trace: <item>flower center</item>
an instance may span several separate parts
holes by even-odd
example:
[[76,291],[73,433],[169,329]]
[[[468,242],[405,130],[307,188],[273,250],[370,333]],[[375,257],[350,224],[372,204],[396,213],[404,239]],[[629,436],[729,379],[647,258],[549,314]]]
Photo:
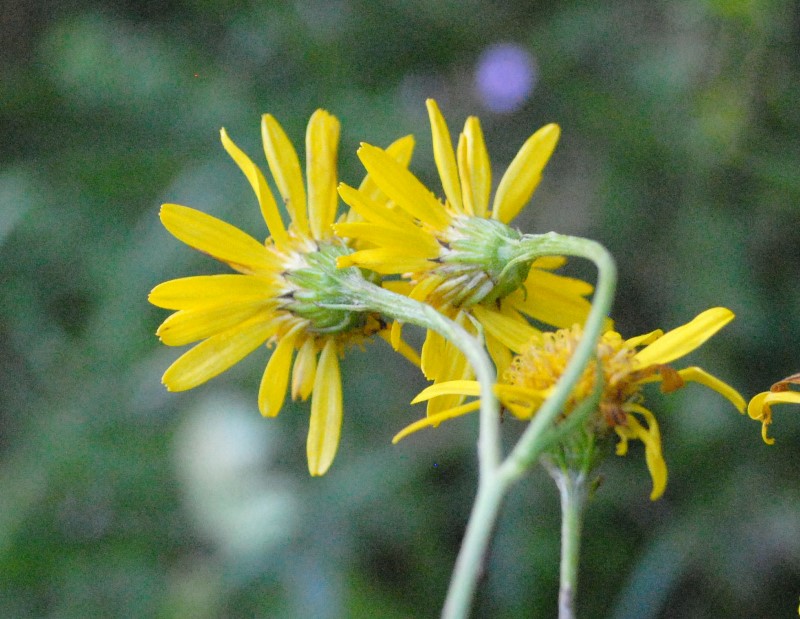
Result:
[[288,290],[282,295],[285,301],[280,308],[309,322],[308,330],[321,334],[340,334],[355,331],[367,336],[379,330],[381,325],[379,316],[371,312],[356,311],[349,305],[347,296],[342,286],[346,278],[359,277],[375,283],[376,276],[357,267],[337,268],[336,259],[341,256],[351,254],[352,250],[341,242],[317,241],[314,246],[292,251],[286,256],[287,269],[282,273]]
[[[601,365],[604,384],[600,407],[608,426],[625,425],[626,414],[623,410],[623,405],[638,398],[640,389],[638,368],[634,360],[635,350],[627,346],[618,333],[611,331],[604,334],[598,343],[597,357],[589,363],[565,405],[565,410],[568,415],[579,402],[590,396],[594,390],[598,360]],[[563,374],[583,335],[582,327],[576,325],[569,329],[562,329],[555,332],[543,333],[529,344],[519,355],[515,356],[510,367],[502,374],[504,383],[548,394]]]
[[530,268],[530,262],[512,262],[515,247],[522,234],[499,221],[469,216],[456,217],[439,240],[444,248],[440,257],[441,265],[435,272],[444,280],[436,289],[435,294],[438,301],[460,307],[473,305],[484,301],[491,302],[500,299],[518,289],[527,278]]

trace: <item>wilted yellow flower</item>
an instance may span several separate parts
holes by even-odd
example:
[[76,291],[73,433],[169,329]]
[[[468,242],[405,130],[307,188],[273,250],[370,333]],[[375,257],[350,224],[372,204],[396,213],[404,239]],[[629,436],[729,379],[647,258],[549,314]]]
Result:
[[[567,415],[593,392],[599,363],[603,378],[603,387],[598,413],[590,422],[594,431],[600,435],[612,428],[619,438],[616,454],[625,455],[631,438],[644,442],[647,465],[653,481],[652,500],[659,498],[666,487],[667,469],[663,458],[658,424],[652,412],[643,406],[642,384],[660,380],[662,392],[671,392],[684,386],[687,381],[699,382],[726,397],[740,412],[744,412],[745,401],[733,388],[696,366],[676,370],[667,364],[692,352],[734,318],[733,312],[724,308],[711,308],[684,325],[665,333],[660,330],[626,340],[614,331],[605,332],[598,343],[596,358],[589,363],[566,404],[563,414]],[[495,388],[496,395],[507,410],[519,419],[529,420],[553,391],[582,337],[582,329],[577,325],[569,329],[535,335],[514,359]],[[461,380],[431,386],[419,394],[414,403],[445,395],[479,396],[478,382]],[[393,438],[395,442],[413,432],[478,409],[478,400],[426,418],[407,427]]]
[[[395,284],[393,289],[431,305],[474,334],[474,319],[482,325],[488,349],[499,368],[508,366],[513,352],[517,352],[538,332],[524,316],[561,328],[584,320],[591,306],[585,297],[593,292],[591,284],[552,273],[566,261],[559,256],[540,258],[532,262],[514,261],[514,250],[522,235],[507,225],[528,202],[540,181],[544,167],[555,148],[561,130],[553,123],[540,129],[525,142],[500,181],[490,208],[491,167],[478,118],[469,116],[454,151],[446,122],[434,100],[426,101],[432,129],[434,155],[446,200],[443,204],[415,176],[382,149],[364,143],[357,153],[375,184],[389,200],[378,200],[342,183],[339,194],[363,220],[335,224],[337,234],[356,240],[358,251],[338,259],[339,266],[360,266],[384,274],[401,274],[408,281]],[[422,368],[427,377],[438,382],[471,377],[471,370],[455,345],[429,330],[422,351]],[[429,414],[452,405],[460,398],[446,398],[429,408]],[[400,340],[400,324],[395,323],[392,334],[395,344]]]
[[774,445],[775,439],[768,437],[768,427],[772,422],[772,405],[785,403],[800,404],[800,391],[791,390],[791,387],[800,385],[800,373],[786,377],[771,386],[769,391],[760,393],[753,397],[748,405],[748,413],[751,418],[762,422],[762,437],[765,443]]
[[[306,189],[297,153],[279,123],[270,115],[263,115],[261,128],[266,159],[292,223],[286,228],[274,198],[260,169],[221,131],[222,144],[250,182],[270,233],[264,244],[227,223],[196,210],[174,204],[164,204],[159,215],[165,227],[179,240],[231,266],[238,274],[189,277],[166,282],[153,289],[148,300],[155,305],[177,311],[165,320],[156,333],[166,345],[178,346],[201,341],[169,366],[162,379],[169,391],[189,390],[225,371],[264,343],[275,346],[262,378],[258,396],[259,409],[264,416],[276,416],[282,407],[291,375],[291,397],[312,402],[307,447],[310,474],[323,475],[333,461],[338,446],[342,419],[342,390],[338,358],[347,346],[364,342],[384,327],[378,315],[329,307],[342,301],[336,290],[342,277],[364,277],[360,268],[336,269],[336,259],[353,251],[331,231],[338,205],[336,168],[340,126],[337,118],[319,109],[309,119],[306,137]],[[408,151],[408,140],[391,148]]]

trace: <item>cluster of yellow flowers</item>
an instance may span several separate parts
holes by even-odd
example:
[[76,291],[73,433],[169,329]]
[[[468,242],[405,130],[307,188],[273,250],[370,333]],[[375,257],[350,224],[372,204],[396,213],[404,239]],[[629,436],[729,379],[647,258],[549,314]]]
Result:
[[[188,207],[165,203],[160,214],[164,226],[180,241],[229,265],[236,274],[185,277],[156,285],[149,298],[154,305],[174,311],[156,331],[166,345],[179,346],[199,342],[167,368],[162,381],[171,392],[191,389],[220,374],[264,344],[273,349],[259,388],[258,405],[263,416],[277,416],[289,389],[294,400],[311,400],[307,453],[310,474],[323,475],[331,465],[339,444],[343,405],[339,360],[347,348],[383,336],[434,383],[414,400],[428,402],[428,416],[397,434],[395,441],[417,430],[478,409],[480,392],[469,363],[453,342],[429,330],[419,354],[402,340],[402,323],[345,302],[339,284],[344,274],[428,304],[472,334],[480,334],[500,376],[494,392],[505,409],[521,420],[531,419],[554,388],[581,336],[581,326],[590,310],[591,284],[557,273],[566,260],[556,254],[521,263],[510,258],[522,234],[508,225],[532,197],[558,141],[560,129],[551,123],[535,132],[523,145],[500,180],[491,199],[492,169],[478,118],[468,118],[454,148],[446,121],[434,100],[427,101],[435,158],[444,198],[438,198],[408,168],[414,146],[413,138],[406,135],[384,149],[363,143],[357,153],[367,173],[358,188],[337,183],[337,160],[340,126],[337,118],[320,109],[311,116],[306,133],[305,182],[298,154],[278,121],[270,115],[262,117],[261,130],[268,168],[284,205],[281,210],[261,169],[221,130],[222,145],[252,185],[269,233],[264,243],[220,220]],[[593,391],[599,367],[604,383],[597,414],[590,421],[594,430],[618,435],[617,453],[625,454],[630,438],[643,441],[653,484],[652,499],[663,494],[667,477],[656,416],[643,406],[642,385],[659,380],[666,393],[693,381],[715,390],[744,412],[745,402],[733,388],[697,367],[675,370],[669,364],[697,348],[734,317],[728,309],[713,307],[679,328],[624,339],[608,324],[597,351],[563,411],[564,416]],[[749,416],[763,421],[765,442],[771,403],[800,401],[800,393],[787,389],[800,381],[796,374],[751,400]],[[339,197],[350,209],[339,214]],[[558,329],[542,333],[541,326]]]

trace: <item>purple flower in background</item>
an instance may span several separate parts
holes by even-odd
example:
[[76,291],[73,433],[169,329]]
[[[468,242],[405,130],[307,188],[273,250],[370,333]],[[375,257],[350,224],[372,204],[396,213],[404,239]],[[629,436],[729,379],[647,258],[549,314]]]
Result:
[[510,43],[500,43],[488,47],[481,55],[477,63],[475,81],[478,94],[482,102],[490,111],[498,113],[507,113],[515,111],[525,102],[530,95],[537,79],[535,62],[531,54],[519,45]]

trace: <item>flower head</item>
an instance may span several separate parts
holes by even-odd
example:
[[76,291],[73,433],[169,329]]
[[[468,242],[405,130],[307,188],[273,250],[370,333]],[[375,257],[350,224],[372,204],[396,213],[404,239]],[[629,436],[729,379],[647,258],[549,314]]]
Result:
[[274,348],[263,375],[258,396],[259,409],[264,416],[276,416],[283,405],[291,373],[291,392],[293,399],[312,399],[307,451],[310,474],[323,475],[331,465],[338,446],[342,417],[342,391],[338,358],[347,346],[363,343],[384,326],[376,314],[352,311],[343,305],[340,284],[346,277],[366,277],[359,268],[337,269],[335,260],[353,251],[331,231],[338,205],[336,164],[340,125],[336,117],[317,109],[308,123],[306,138],[306,186],[303,181],[298,155],[279,123],[270,114],[262,117],[262,135],[267,161],[291,221],[286,227],[261,169],[221,130],[222,144],[251,184],[270,234],[263,243],[227,223],[196,210],[174,204],[164,204],[159,215],[165,227],[180,241],[229,265],[237,273],[181,278],[158,285],[148,297],[153,305],[177,311],[165,320],[156,333],[166,345],[178,346],[200,341],[165,371],[162,381],[171,392],[191,389],[225,371],[264,343]]
[[[468,118],[454,151],[445,119],[433,100],[426,101],[432,130],[434,155],[446,201],[441,203],[415,176],[381,149],[364,143],[357,152],[370,177],[388,200],[377,201],[348,185],[340,185],[340,195],[363,220],[335,224],[337,234],[356,240],[357,251],[337,260],[340,267],[356,265],[384,274],[401,274],[406,281],[395,285],[395,289],[427,303],[474,332],[473,320],[482,324],[490,354],[501,369],[510,363],[512,352],[518,352],[538,331],[530,325],[524,315],[557,328],[583,322],[591,306],[585,297],[592,292],[591,284],[552,273],[566,261],[560,257],[545,257],[528,263],[512,260],[522,235],[508,225],[530,199],[541,179],[543,170],[556,145],[560,131],[554,123],[541,128],[526,141],[502,177],[490,207],[491,165],[478,118]],[[460,352],[435,333],[429,331],[422,352],[422,368],[427,377],[438,382],[468,377],[471,371]],[[399,342],[400,324],[393,325],[393,342]],[[438,408],[448,408],[455,400],[443,400]]]
[[774,444],[775,439],[768,437],[768,427],[772,422],[772,405],[785,403],[800,404],[800,391],[791,388],[800,385],[800,373],[786,377],[771,386],[769,391],[760,393],[753,397],[749,403],[747,409],[750,417],[762,422],[762,438],[766,444]]
[[[683,387],[686,382],[698,382],[726,397],[742,413],[746,402],[732,387],[696,366],[676,370],[668,364],[692,352],[734,318],[733,313],[724,308],[713,308],[702,313],[686,324],[664,334],[661,330],[625,340],[615,331],[605,332],[598,343],[596,358],[590,362],[574,388],[564,408],[563,416],[568,416],[577,405],[593,394],[599,365],[604,383],[597,413],[589,421],[591,431],[602,436],[612,429],[618,437],[617,455],[625,455],[629,440],[638,439],[644,443],[647,465],[653,481],[652,500],[659,498],[666,487],[667,469],[662,453],[658,424],[652,412],[644,406],[642,387],[645,383],[660,381],[662,392],[671,392]],[[507,410],[519,419],[529,420],[554,390],[582,336],[582,329],[576,325],[569,329],[536,335],[513,360],[495,388],[496,395]],[[479,395],[478,385],[473,381],[454,381],[429,387],[419,394],[414,403],[446,394]],[[448,410],[410,425],[395,437],[395,442],[415,431],[477,409],[480,402],[471,402],[465,405]]]

